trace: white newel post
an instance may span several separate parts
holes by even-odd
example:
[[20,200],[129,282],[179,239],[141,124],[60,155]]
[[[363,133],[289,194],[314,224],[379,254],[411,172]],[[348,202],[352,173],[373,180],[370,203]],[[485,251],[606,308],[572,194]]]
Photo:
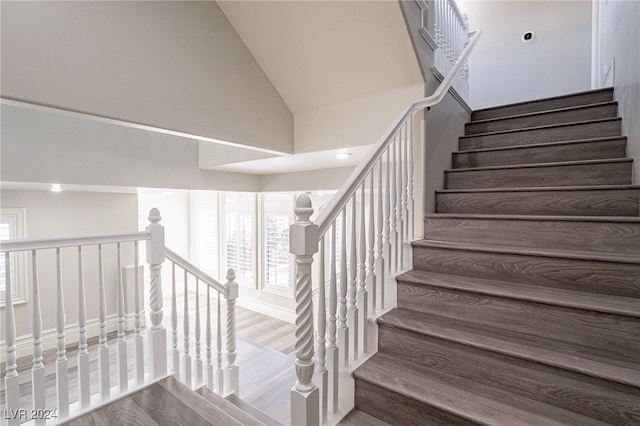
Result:
[[159,224],[161,217],[158,209],[154,208],[150,210],[148,219],[151,223],[147,226],[146,230],[150,233],[151,239],[147,240],[146,247],[147,262],[149,266],[150,286],[150,308],[151,326],[148,333],[149,344],[150,379],[157,379],[166,376],[167,372],[167,354],[166,331],[162,324],[163,308],[161,277],[161,268],[165,258],[165,250],[164,227]]
[[312,204],[308,194],[302,194],[296,199],[295,213],[297,218],[295,223],[290,226],[290,252],[295,255],[296,273],[295,299],[296,305],[296,320],[295,367],[297,379],[295,386],[291,391],[291,422],[293,426],[304,425],[319,425],[319,390],[312,381],[314,369],[314,361],[312,283],[311,275],[313,256],[318,250],[318,226],[309,221],[313,211]]
[[235,305],[238,294],[238,284],[235,282],[236,276],[234,269],[228,269],[226,277],[227,281],[225,285],[227,292],[226,298],[227,304],[227,319],[226,324],[227,366],[225,371],[226,377],[225,377],[227,389],[226,390],[227,394],[239,395],[239,368],[237,364],[236,339]]

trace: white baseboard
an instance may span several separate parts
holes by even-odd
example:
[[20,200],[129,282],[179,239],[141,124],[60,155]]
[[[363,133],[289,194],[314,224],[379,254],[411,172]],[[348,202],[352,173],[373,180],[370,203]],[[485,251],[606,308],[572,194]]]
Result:
[[243,308],[269,316],[289,323],[295,323],[295,312],[276,305],[266,303],[260,300],[256,300],[249,298],[237,298],[237,305]]

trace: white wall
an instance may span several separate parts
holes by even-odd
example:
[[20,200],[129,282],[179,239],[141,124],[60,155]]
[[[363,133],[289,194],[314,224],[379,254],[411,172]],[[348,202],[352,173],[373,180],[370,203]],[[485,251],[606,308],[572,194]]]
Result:
[[[461,9],[468,14],[471,30],[482,29],[483,34],[470,59],[470,106],[474,109],[587,90],[591,87],[591,4],[590,0],[566,1],[506,1],[458,0]],[[526,31],[533,31],[536,36],[531,43],[521,43],[521,36]]]
[[600,2],[600,55],[599,71],[603,70],[614,60],[613,84],[615,89],[614,95],[619,104],[618,114],[623,118],[623,134],[628,135],[628,155],[634,158],[635,162],[634,184],[640,184],[640,50],[639,46],[640,34],[640,26],[638,21],[640,17],[640,2],[634,1],[616,1],[610,0],[606,2]]
[[291,153],[293,149],[293,118],[287,106],[214,1],[110,2],[17,2],[2,2],[1,30],[2,96],[142,124]]
[[[26,208],[26,238],[43,238],[117,234],[137,231],[137,194],[67,192],[1,190],[1,207]],[[39,282],[43,327],[43,345],[50,348],[55,347],[56,278],[55,251],[47,250],[39,253]],[[66,324],[72,330],[77,326],[77,283],[78,279],[77,248],[62,249],[62,277],[65,287]],[[98,295],[98,284],[97,247],[88,247],[83,250],[87,314],[90,335],[97,335]],[[15,306],[18,356],[28,355],[32,350],[32,341],[27,334],[31,332],[31,261],[27,260],[27,303]],[[116,284],[116,251],[114,245],[104,246],[104,273],[107,302],[107,315],[113,316],[115,312]],[[123,244],[123,265],[133,264],[133,244]],[[67,338],[67,344],[73,343],[76,338],[72,331]],[[115,322],[112,316],[109,331],[114,330]],[[1,331],[4,340],[4,326]]]
[[302,153],[356,146],[376,144],[395,119],[399,117],[410,103],[424,96],[424,83],[412,86],[401,88],[358,99],[343,103],[334,104],[309,111],[299,112],[294,115],[295,131],[295,153]]

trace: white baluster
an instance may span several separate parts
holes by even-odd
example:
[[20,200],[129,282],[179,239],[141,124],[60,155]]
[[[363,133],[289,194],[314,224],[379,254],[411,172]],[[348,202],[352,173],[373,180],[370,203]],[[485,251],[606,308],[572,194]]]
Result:
[[226,393],[231,394],[239,395],[239,368],[237,364],[236,339],[236,329],[235,306],[236,300],[238,296],[238,285],[235,281],[236,277],[235,271],[230,268],[227,272],[226,279],[227,281],[225,285],[226,291],[227,310],[226,325],[226,338],[227,360],[227,366],[225,371]]
[[332,415],[338,411],[338,373],[339,365],[337,340],[337,326],[336,322],[337,306],[337,296],[336,257],[337,251],[336,238],[336,221],[334,220],[331,229],[331,257],[330,274],[329,297],[329,330],[327,360],[328,369],[330,371],[328,384],[329,388],[329,395],[330,407],[329,411]]
[[135,336],[135,359],[136,381],[138,385],[142,385],[144,382],[144,365],[143,342],[141,323],[141,309],[140,294],[139,269],[139,246],[138,241],[134,241],[134,262],[135,266],[134,273],[134,300],[135,320],[134,324]]
[[110,360],[109,353],[109,348],[107,342],[106,306],[106,297],[104,281],[104,274],[103,257],[102,244],[98,244],[98,269],[99,291],[99,343],[98,354],[99,374],[100,396],[102,401],[107,401],[110,397],[110,383],[109,364]]
[[314,367],[313,322],[312,285],[311,269],[314,255],[318,249],[318,227],[310,221],[310,217],[313,213],[312,202],[307,194],[302,194],[297,198],[295,212],[297,219],[295,223],[290,226],[290,252],[295,255],[296,269],[296,285],[295,290],[296,312],[296,320],[295,367],[297,379],[295,386],[291,391],[291,425],[307,425],[314,426],[319,424],[319,392],[312,380]]
[[[383,193],[384,192],[383,185],[383,170],[384,166],[383,157],[381,156],[379,161],[378,180],[377,226],[377,254],[376,256],[378,276],[379,277],[378,281],[380,308],[384,309],[385,289],[385,269],[384,246],[384,242],[383,238],[384,234],[384,222]],[[374,309],[378,309],[377,304]]]
[[403,192],[402,196],[403,214],[403,239],[405,242],[410,240],[409,233],[409,214],[408,210],[409,206],[409,186],[408,179],[409,181],[408,160],[408,152],[410,148],[410,136],[409,132],[410,128],[409,123],[412,117],[409,117],[404,127],[405,129],[405,134],[403,152],[403,157],[402,161],[403,165]]
[[[393,145],[392,144],[387,148],[386,155],[386,179],[385,202],[385,222],[384,231],[385,243],[384,245],[385,273],[391,275],[392,271],[392,262],[391,260],[393,255],[391,231],[392,210],[392,206],[391,202],[394,185],[391,185],[390,175],[392,175],[391,150]],[[382,305],[384,308],[384,294],[381,294]]]
[[328,372],[326,366],[326,341],[325,337],[326,329],[326,308],[325,285],[325,238],[320,238],[319,262],[318,307],[317,332],[318,336],[317,345],[317,361],[316,372],[314,377],[314,381],[320,392],[320,424],[324,423],[327,419],[328,385]]
[[65,326],[65,317],[63,287],[61,276],[61,259],[60,248],[56,248],[57,280],[56,328],[57,334],[56,371],[56,386],[58,407],[60,418],[68,417],[69,413],[68,365],[68,361],[66,355]]
[[357,281],[357,270],[358,266],[357,251],[357,236],[356,232],[357,226],[357,217],[356,194],[354,193],[351,202],[352,207],[351,220],[350,256],[349,262],[350,264],[349,271],[350,275],[349,286],[349,305],[348,322],[350,329],[349,351],[351,355],[351,359],[356,360],[358,357],[358,319],[357,290],[358,286]]
[[161,273],[161,269],[165,259],[165,250],[164,227],[159,223],[161,219],[160,212],[155,208],[150,210],[148,219],[151,223],[147,226],[146,230],[150,233],[151,238],[146,242],[146,250],[147,262],[149,266],[150,286],[150,310],[151,326],[148,332],[148,342],[149,376],[150,380],[159,379],[167,375],[167,349],[166,330],[162,324],[163,312],[163,303]]
[[87,408],[90,403],[90,395],[89,362],[89,355],[87,343],[86,308],[84,283],[83,264],[82,247],[78,245],[78,330],[79,342],[77,358],[78,366],[78,385],[79,399],[81,408]]
[[184,271],[184,298],[183,321],[183,349],[184,353],[183,358],[183,382],[189,387],[191,387],[192,380],[191,367],[190,346],[189,333],[189,316],[188,275],[186,269]]
[[[376,290],[377,284],[375,266],[375,237],[374,198],[375,166],[370,173],[369,215],[368,228],[368,262],[367,285],[371,293],[371,300],[366,303],[370,308],[372,312],[376,312],[377,299]],[[370,349],[369,347],[368,334],[368,315],[364,315],[365,323],[363,352],[368,353]]]
[[[40,300],[38,280],[38,272],[37,251],[32,249],[32,308],[33,347],[32,387],[33,405],[33,410],[44,410],[46,405],[45,396],[45,373],[43,361],[43,353],[41,336],[42,326]],[[36,418],[36,424],[46,424],[45,419],[41,418]]]
[[404,188],[403,174],[404,166],[402,149],[403,151],[404,140],[406,137],[406,126],[402,126],[400,133],[400,137],[397,141],[397,160],[398,164],[397,173],[398,173],[397,180],[397,225],[398,229],[397,240],[397,255],[398,269],[400,270],[404,269],[403,264],[404,258],[403,254],[404,246],[404,229],[405,225],[404,218]]
[[173,372],[180,381],[180,373],[178,341],[178,334],[177,330],[178,322],[177,303],[176,286],[176,264],[172,262],[172,283],[171,316],[172,351]]
[[[359,310],[358,317],[359,337],[358,344],[359,350],[362,354],[366,353],[367,341],[368,300],[367,278],[366,265],[367,252],[366,229],[366,216],[365,212],[366,200],[366,176],[362,183],[361,190],[360,226],[359,237],[360,241],[359,252],[359,261],[358,268],[359,274],[358,283],[359,285],[357,297],[357,305]],[[356,199],[354,194],[354,200]]]
[[117,322],[117,359],[118,381],[119,390],[124,393],[128,388],[127,348],[125,337],[124,299],[124,293],[122,275],[121,244],[117,242],[117,294],[116,298]]
[[339,356],[340,360],[340,367],[343,368],[349,364],[349,330],[347,322],[348,309],[347,306],[347,292],[348,288],[347,281],[347,266],[346,233],[347,219],[346,206],[342,211],[341,242],[341,254],[340,277],[340,312],[338,334],[338,347],[340,352]]
[[398,225],[397,221],[398,217],[398,189],[397,178],[398,174],[397,159],[397,145],[399,134],[394,140],[390,146],[392,158],[391,169],[391,203],[392,207],[391,216],[391,243],[392,251],[391,255],[392,259],[392,266],[390,272],[394,273],[399,270],[398,259],[398,253],[399,249],[398,244]]
[[[10,255],[7,251],[5,255],[5,332],[6,354],[5,396],[5,410],[13,410],[4,412],[9,413],[17,413],[20,407],[19,400],[19,376],[17,370],[17,361],[15,341],[16,335],[15,320],[13,303],[12,285],[10,263]],[[20,425],[20,415],[13,415],[8,421],[8,425]]]
[[222,365],[222,325],[221,318],[222,320],[221,311],[221,295],[218,291],[217,298],[217,339],[216,343],[217,349],[217,358],[216,381],[216,391],[219,395],[223,395],[224,391],[224,371]]
[[413,116],[408,121],[409,144],[407,164],[408,166],[408,178],[409,176],[408,185],[409,199],[408,208],[409,218],[408,216],[409,241],[413,240],[415,236],[414,210],[415,206],[414,201],[414,184],[413,145],[414,147],[413,140],[414,140],[413,133]]
[[195,345],[196,357],[195,361],[196,379],[196,386],[200,387],[202,383],[203,364],[201,357],[201,333],[200,314],[199,291],[199,280],[200,279],[196,278],[196,307],[195,330],[195,337],[196,341]]
[[206,366],[207,386],[209,390],[214,391],[215,387],[213,370],[214,371],[212,360],[212,343],[211,314],[211,310],[210,291],[211,287],[207,284],[207,302],[206,325],[206,352],[207,362]]

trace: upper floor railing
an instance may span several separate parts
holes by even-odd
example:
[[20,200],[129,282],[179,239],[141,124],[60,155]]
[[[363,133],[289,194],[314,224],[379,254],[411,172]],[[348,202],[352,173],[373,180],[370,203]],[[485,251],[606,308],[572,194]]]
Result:
[[[58,421],[75,416],[95,406],[167,376],[168,352],[172,353],[172,371],[187,385],[193,387],[205,385],[220,394],[238,394],[239,374],[236,356],[235,303],[239,290],[233,269],[228,270],[226,284],[220,283],[165,246],[159,210],[152,209],[149,216],[150,223],[143,232],[93,237],[2,241],[0,252],[5,261],[5,293],[4,326],[6,371],[4,412],[9,424],[19,424],[30,413],[54,412]],[[30,295],[31,331],[25,335],[32,342],[31,394],[21,397],[16,344],[16,319],[13,296],[11,257],[30,255]],[[55,302],[55,401],[47,401],[44,352],[40,277],[43,272],[56,277]],[[90,381],[90,354],[86,297],[88,288],[93,296],[97,291],[98,331],[97,366],[98,384]],[[171,347],[168,346],[163,318],[162,266],[166,259],[172,263],[171,320]],[[146,353],[142,331],[145,323],[139,257],[141,241],[145,243],[149,277],[149,320]],[[66,315],[70,312],[64,302],[77,299],[77,369],[72,368],[67,357],[69,326]],[[125,291],[122,260],[127,244],[133,247],[133,312],[125,313]],[[113,387],[108,336],[107,296],[115,292],[116,339],[115,344],[115,382]],[[76,250],[77,278],[70,280],[63,272],[63,250],[67,255],[69,250]],[[115,282],[105,280],[105,252],[112,250],[115,245],[115,274]],[[182,370],[178,345],[178,296],[184,299],[183,321]],[[89,276],[85,273],[86,255],[90,252],[97,257],[97,275]],[[214,296],[217,303],[215,362],[213,356],[212,315],[211,300]],[[226,301],[225,341],[227,362],[223,368],[222,298]],[[132,355],[125,334],[127,315],[133,315]],[[202,355],[202,316],[206,326],[206,359]],[[178,268],[182,270],[183,291],[179,294],[176,289]],[[78,380],[77,392],[69,388],[72,376]],[[194,346],[190,342],[190,323],[195,325]],[[195,294],[195,309],[189,308],[190,294]],[[200,296],[204,298],[206,313],[201,315]],[[45,268],[55,253],[53,271]],[[44,424],[45,418],[34,418],[36,424]],[[132,379],[128,366],[131,362],[134,366]],[[73,297],[64,296],[71,290]],[[70,400],[77,395],[77,402]],[[195,310],[195,318],[190,317]]]
[[[339,385],[341,371],[352,367],[375,350],[368,324],[370,314],[379,313],[391,307],[389,278],[403,269],[408,256],[403,248],[414,236],[414,162],[413,155],[414,139],[413,116],[415,112],[435,105],[442,100],[463,68],[481,33],[477,31],[458,56],[434,94],[410,104],[357,167],[333,198],[319,214],[315,223],[310,220],[313,210],[310,198],[304,193],[297,198],[295,210],[297,220],[290,228],[290,252],[295,255],[296,281],[295,295],[296,309],[296,341],[295,348],[297,381],[291,395],[291,424],[314,425],[344,415],[354,404],[345,393],[354,391]],[[328,274],[328,295],[323,284],[318,286],[317,316],[314,315],[312,282],[325,283]],[[319,260],[318,276],[312,276],[313,255]],[[314,323],[317,324],[317,341],[314,342]]]
[[[435,41],[438,47],[434,52],[434,66],[443,76],[447,75],[463,52],[469,41],[469,27],[467,15],[462,13],[454,0],[434,0],[435,12],[434,27],[435,37]],[[464,64],[457,72],[452,84],[452,86],[455,90],[463,99],[467,100],[469,95],[469,69],[467,64]]]

